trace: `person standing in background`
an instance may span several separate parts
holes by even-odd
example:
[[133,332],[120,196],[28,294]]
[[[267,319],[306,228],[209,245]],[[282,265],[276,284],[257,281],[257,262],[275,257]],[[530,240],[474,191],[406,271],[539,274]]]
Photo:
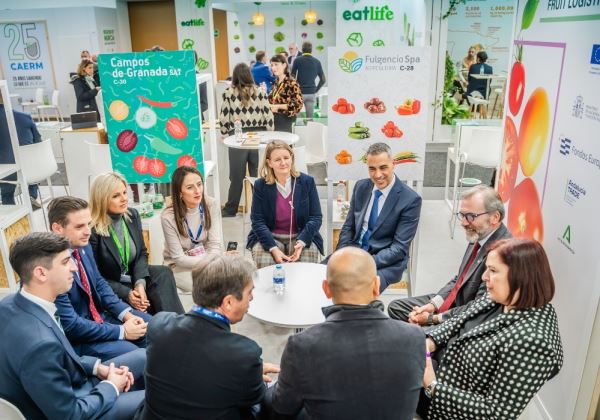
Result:
[[70,83],[73,84],[77,101],[76,112],[86,112],[95,111],[97,115],[97,121],[101,121],[97,105],[95,99],[101,89],[100,86],[96,86],[93,76],[94,72],[94,66],[92,61],[87,60],[83,60],[78,67],[77,74],[72,77]]
[[300,54],[296,43],[291,43],[288,48],[289,53],[287,59],[291,69],[292,66],[293,68],[294,60],[300,56]]
[[282,53],[271,57],[271,67],[276,80],[268,97],[274,117],[274,121],[275,131],[292,132],[292,126],[303,105],[303,101],[300,88],[296,80],[292,78],[289,72],[289,66]]
[[[302,55],[294,60],[291,73],[296,79],[300,86],[304,103],[307,118],[312,118],[314,109],[315,95],[318,91],[325,83],[326,79],[320,61],[312,55],[312,44],[309,42],[304,42],[302,46]],[[314,82],[318,76],[319,80],[317,86]]]
[[266,92],[267,94],[271,92],[272,84],[275,79],[267,63],[266,52],[261,50],[256,53],[256,61],[255,65],[251,69],[251,73],[255,83],[258,86],[262,86],[263,82],[265,84]]
[[[41,136],[35,124],[30,115],[13,110],[13,114],[20,146],[41,142]],[[4,104],[1,93],[0,94],[0,164],[14,164],[15,162]],[[6,205],[15,205],[14,193],[16,188],[15,184],[0,182],[0,190],[1,204]],[[29,185],[29,194],[33,210],[41,208],[41,204],[37,201],[38,189],[38,185]],[[2,179],[6,181],[16,181],[18,177],[14,174]]]

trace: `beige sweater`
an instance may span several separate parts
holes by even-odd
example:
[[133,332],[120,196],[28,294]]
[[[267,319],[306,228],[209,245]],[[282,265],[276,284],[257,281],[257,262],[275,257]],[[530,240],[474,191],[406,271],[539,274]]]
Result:
[[[164,263],[170,267],[175,271],[190,271],[204,255],[194,256],[190,256],[186,254],[193,246],[191,239],[189,237],[180,235],[177,228],[172,207],[168,207],[161,213],[161,222],[165,240],[164,255]],[[203,228],[200,239],[207,253],[219,253],[223,252],[222,241],[213,218],[211,229],[207,230]],[[206,196],[206,203],[210,210],[210,215],[215,215],[220,210],[213,198]]]

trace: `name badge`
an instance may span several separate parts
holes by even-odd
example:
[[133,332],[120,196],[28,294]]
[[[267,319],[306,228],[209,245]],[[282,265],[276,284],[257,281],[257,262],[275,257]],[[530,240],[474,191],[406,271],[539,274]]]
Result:
[[186,252],[190,256],[197,256],[202,255],[206,253],[204,246],[200,243],[193,248]]

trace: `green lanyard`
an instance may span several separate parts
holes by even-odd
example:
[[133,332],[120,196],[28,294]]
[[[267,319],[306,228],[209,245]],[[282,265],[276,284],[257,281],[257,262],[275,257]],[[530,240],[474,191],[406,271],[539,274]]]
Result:
[[109,225],[109,230],[113,240],[117,246],[121,260],[123,271],[125,274],[128,270],[128,267],[130,255],[130,251],[129,236],[128,230],[124,220],[121,219],[122,226],[124,239],[124,248],[121,243],[113,227]]

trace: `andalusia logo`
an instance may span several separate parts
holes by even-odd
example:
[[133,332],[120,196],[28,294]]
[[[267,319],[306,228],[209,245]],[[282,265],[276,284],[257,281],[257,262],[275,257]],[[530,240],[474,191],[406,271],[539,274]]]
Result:
[[343,56],[343,57],[338,60],[339,65],[342,70],[349,73],[353,73],[357,71],[361,68],[363,63],[363,59],[357,56],[359,55],[352,51],[347,51]]

